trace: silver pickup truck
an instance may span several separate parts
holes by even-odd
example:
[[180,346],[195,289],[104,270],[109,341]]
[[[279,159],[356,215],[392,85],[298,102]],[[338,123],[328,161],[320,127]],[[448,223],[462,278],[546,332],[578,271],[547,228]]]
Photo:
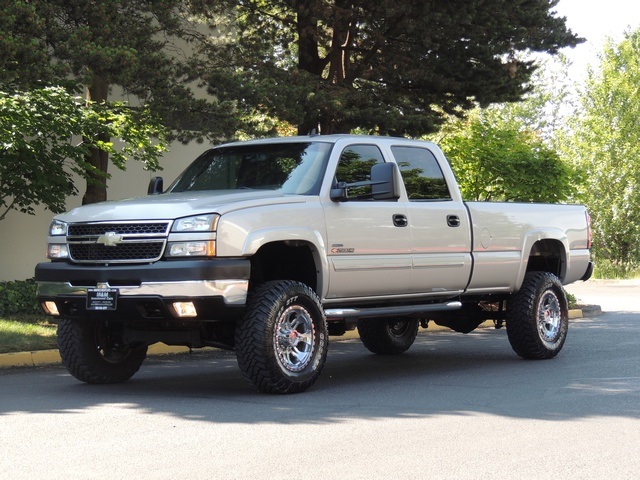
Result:
[[82,206],[54,218],[48,235],[48,261],[37,265],[38,300],[46,313],[57,318],[60,356],[72,375],[87,383],[113,383],[127,380],[139,370],[149,345],[157,342],[194,347],[211,346],[235,350],[242,375],[262,392],[293,393],[305,390],[317,380],[325,363],[330,335],[340,335],[357,327],[363,345],[376,354],[399,354],[413,344],[419,328],[434,322],[467,333],[489,318],[500,328],[504,323],[513,349],[522,358],[550,359],[562,349],[568,330],[568,307],[563,285],[591,277],[589,216],[583,206],[464,202],[449,164],[440,149],[430,142],[371,136],[334,135],[269,139],[227,144],[204,152],[164,191],[161,177],[152,179],[147,197]]

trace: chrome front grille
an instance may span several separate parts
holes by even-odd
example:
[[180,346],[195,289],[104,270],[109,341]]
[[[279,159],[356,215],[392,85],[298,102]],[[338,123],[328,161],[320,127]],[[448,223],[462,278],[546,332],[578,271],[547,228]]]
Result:
[[166,236],[168,233],[169,222],[149,222],[147,223],[102,223],[70,224],[68,227],[68,237],[85,236],[99,236],[111,231],[122,235],[153,235],[160,234]]
[[157,222],[106,222],[69,224],[68,229],[67,242],[68,242],[71,260],[80,263],[147,263],[159,260],[164,252],[171,223],[166,221]]

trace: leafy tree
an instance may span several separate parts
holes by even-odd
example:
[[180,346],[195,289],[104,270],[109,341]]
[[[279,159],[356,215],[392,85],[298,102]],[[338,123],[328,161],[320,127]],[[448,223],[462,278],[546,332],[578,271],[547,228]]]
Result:
[[574,196],[581,177],[579,171],[569,164],[561,160],[559,154],[544,143],[535,132],[524,128],[522,124],[512,118],[501,116],[505,113],[498,108],[486,110],[478,110],[472,113],[468,120],[458,120],[446,126],[440,134],[439,142],[450,161],[458,179],[463,197],[468,200],[500,201],[543,202],[555,203],[565,201]]
[[402,0],[380,0],[373,2],[358,0],[200,0],[199,7],[215,24],[221,34],[218,43],[209,50],[210,63],[202,76],[208,80],[209,91],[218,98],[236,98],[240,114],[247,118],[275,118],[296,125],[301,134],[319,127],[322,133],[347,132],[357,128],[374,133],[418,136],[435,130],[448,114],[458,115],[476,105],[517,100],[528,90],[530,77],[535,68],[534,62],[522,59],[524,51],[557,53],[559,48],[575,45],[580,41],[553,12],[556,0],[506,0],[487,2],[479,0],[432,1]]
[[599,64],[590,69],[580,96],[580,105],[559,142],[563,148],[563,154],[572,159],[587,172],[582,194],[592,217],[596,258],[606,259],[615,263],[636,264],[640,261],[640,221],[640,161],[640,130],[638,122],[640,110],[640,30],[625,33],[624,39],[617,44],[609,40],[599,57]]
[[[61,0],[0,0],[3,14],[0,18],[0,83],[13,84],[25,90],[36,86],[63,85],[84,93],[85,99],[99,105],[102,112],[112,108],[114,116],[122,111],[121,106],[108,103],[113,86],[118,86],[138,104],[143,104],[156,114],[161,115],[165,124],[179,138],[186,141],[204,132],[216,138],[231,135],[235,128],[231,103],[216,103],[196,98],[188,83],[192,80],[189,65],[195,61],[188,48],[182,49],[177,45],[202,37],[187,17],[189,1],[171,0],[97,0],[89,2]],[[97,147],[98,143],[107,144],[111,141],[105,127],[86,134],[98,141],[87,150],[88,182],[83,202],[90,203],[106,199],[106,176],[109,160],[108,151]]]
[[[30,214],[34,214],[34,206],[41,204],[55,213],[64,211],[66,198],[77,193],[71,173],[75,173],[86,178],[98,178],[105,174],[86,162],[88,152],[95,150],[110,155],[113,163],[123,169],[128,157],[143,162],[147,168],[158,169],[158,157],[165,149],[163,142],[155,143],[153,137],[162,137],[164,130],[147,109],[131,109],[122,103],[109,105],[89,103],[71,95],[63,87],[48,87],[27,92],[0,91],[0,220],[4,219],[8,212],[13,209]],[[100,139],[118,137],[125,143],[116,147],[113,142]]]
[[564,129],[576,101],[575,82],[569,75],[570,61],[564,54],[560,53],[556,56],[544,58],[539,61],[540,65],[531,78],[531,88],[520,101],[494,104],[487,108],[485,114],[490,115],[494,124],[506,127],[515,126],[519,129],[534,132],[547,145],[557,150],[556,140],[558,132]]

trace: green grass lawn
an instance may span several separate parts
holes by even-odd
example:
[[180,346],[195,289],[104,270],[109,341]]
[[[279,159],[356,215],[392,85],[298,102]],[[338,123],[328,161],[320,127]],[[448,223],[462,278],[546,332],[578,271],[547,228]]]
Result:
[[9,318],[0,318],[0,354],[4,353],[53,349],[57,349],[56,329],[56,325],[49,323],[46,317],[38,315],[16,315]]

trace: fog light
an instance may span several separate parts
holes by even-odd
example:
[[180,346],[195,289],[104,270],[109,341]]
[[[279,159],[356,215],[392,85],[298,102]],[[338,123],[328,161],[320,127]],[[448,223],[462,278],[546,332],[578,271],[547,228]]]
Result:
[[44,302],[43,302],[42,306],[46,314],[54,316],[59,316],[59,312],[56,303],[52,301],[46,301]]
[[179,317],[197,317],[197,312],[195,307],[192,302],[173,302],[173,306],[176,312]]

